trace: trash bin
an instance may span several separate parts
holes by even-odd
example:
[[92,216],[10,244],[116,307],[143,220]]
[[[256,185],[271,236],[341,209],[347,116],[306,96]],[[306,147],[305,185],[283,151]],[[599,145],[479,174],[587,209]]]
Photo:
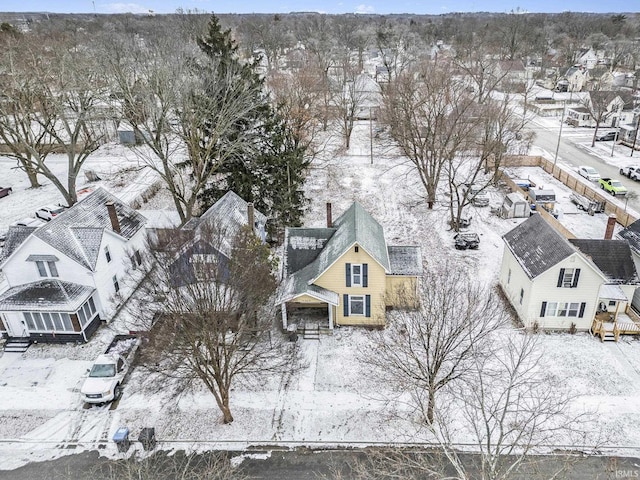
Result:
[[146,452],[154,449],[156,445],[155,429],[151,427],[149,428],[143,428],[137,440],[142,443],[143,448]]
[[291,324],[287,326],[288,337],[290,342],[296,342],[298,338],[297,329],[297,324]]
[[121,427],[114,433],[113,440],[116,444],[119,452],[123,453],[127,452],[130,446],[130,442],[128,437],[129,433],[129,429],[126,427]]

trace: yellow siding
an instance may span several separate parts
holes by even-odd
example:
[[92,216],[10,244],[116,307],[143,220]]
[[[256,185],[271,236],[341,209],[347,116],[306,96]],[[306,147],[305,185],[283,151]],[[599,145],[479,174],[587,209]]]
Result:
[[[357,254],[353,246],[345,254],[321,275],[314,283],[319,286],[335,292],[339,294],[339,304],[336,310],[335,324],[340,325],[385,325],[385,308],[386,274],[382,266],[360,247]],[[356,295],[371,295],[371,317],[359,316],[344,316],[343,294]],[[346,287],[345,267],[346,263],[357,264],[368,264],[368,287]]]
[[319,300],[308,295],[303,295],[301,296],[291,300],[290,303],[314,303],[318,304],[318,303],[327,305],[323,302]]
[[387,290],[386,300],[387,306],[400,307],[416,307],[417,303],[417,277],[411,276],[386,276],[386,292]]

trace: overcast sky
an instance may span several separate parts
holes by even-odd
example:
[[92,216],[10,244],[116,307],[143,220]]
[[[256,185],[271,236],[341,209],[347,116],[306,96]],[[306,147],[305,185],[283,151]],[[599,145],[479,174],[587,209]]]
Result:
[[0,11],[9,12],[17,12],[96,13],[146,13],[151,11],[158,13],[173,13],[179,8],[217,13],[283,13],[295,11],[312,11],[328,13],[374,13],[381,14],[396,13],[439,14],[453,12],[474,12],[478,11],[507,12],[518,9],[533,12],[553,12],[570,11],[593,12],[629,12],[637,9],[639,0],[469,0],[424,0],[420,1],[400,0],[369,0],[351,2],[347,0],[200,0],[125,0],[121,2],[100,0],[0,0]]

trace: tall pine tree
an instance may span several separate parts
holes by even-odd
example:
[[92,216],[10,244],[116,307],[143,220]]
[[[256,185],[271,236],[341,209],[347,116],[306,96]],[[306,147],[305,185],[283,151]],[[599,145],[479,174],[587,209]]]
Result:
[[[207,34],[198,40],[198,45],[208,60],[207,64],[198,66],[201,75],[208,76],[210,81],[215,82],[216,88],[202,91],[203,101],[223,104],[221,99],[214,98],[231,89],[237,92],[239,88],[245,95],[249,95],[254,107],[225,132],[216,148],[211,153],[211,162],[217,162],[225,145],[238,145],[237,139],[243,136],[247,141],[241,143],[244,148],[235,148],[231,155],[224,155],[224,161],[217,165],[217,174],[199,196],[204,211],[227,191],[231,189],[247,201],[253,202],[255,206],[269,217],[270,234],[276,235],[286,226],[300,226],[305,201],[302,189],[308,165],[303,148],[298,147],[277,110],[271,106],[263,81],[250,63],[243,62],[238,56],[238,46],[232,38],[230,30],[222,30],[218,18],[214,15],[209,22]],[[229,89],[219,88],[221,84],[228,85]]]

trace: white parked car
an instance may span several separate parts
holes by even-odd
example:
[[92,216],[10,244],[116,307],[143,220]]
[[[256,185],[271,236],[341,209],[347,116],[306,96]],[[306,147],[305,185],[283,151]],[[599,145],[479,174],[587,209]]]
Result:
[[22,219],[13,223],[12,226],[18,226],[35,227],[39,227],[45,224],[45,222],[38,218],[28,217],[23,219]]
[[579,166],[578,169],[578,173],[582,176],[590,181],[594,181],[595,182],[599,181],[601,177],[599,173],[593,168],[588,166]]
[[60,206],[49,205],[43,207],[39,209],[35,212],[35,216],[45,221],[49,221],[59,214],[63,213],[66,207]]

